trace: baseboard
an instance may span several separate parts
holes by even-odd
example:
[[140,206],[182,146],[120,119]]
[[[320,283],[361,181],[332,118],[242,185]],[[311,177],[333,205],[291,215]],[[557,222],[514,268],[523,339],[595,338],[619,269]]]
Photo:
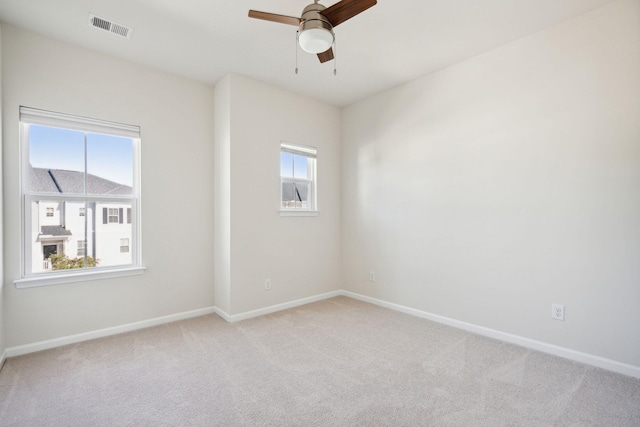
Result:
[[223,310],[214,306],[182,313],[175,314],[128,324],[98,330],[14,347],[7,348],[3,354],[3,358],[13,357],[76,343],[146,328],[172,322],[214,313],[228,322],[235,322],[268,314],[299,306],[342,295],[341,291],[333,291],[327,293],[305,298],[233,315],[230,315]]
[[216,307],[214,308],[214,312],[226,321],[231,323],[256,317],[288,309],[307,304],[343,295],[343,291],[339,290],[295,300],[262,308],[233,315],[231,315]]
[[226,321],[230,323],[231,323],[230,315],[228,313],[216,306],[214,306],[213,309],[215,314],[217,315]]
[[3,358],[13,357],[66,345],[119,334],[177,321],[200,316],[215,313],[215,307],[205,307],[205,308],[149,319],[141,321],[108,328],[77,334],[29,344],[7,348],[3,354]]
[[1,371],[4,365],[7,358],[7,352],[5,349],[0,356],[0,371]]
[[0,369],[7,358],[49,349],[61,346],[136,330],[199,316],[215,313],[226,321],[231,323],[256,317],[339,296],[344,296],[443,324],[484,336],[589,365],[640,379],[640,367],[554,345],[465,322],[393,303],[345,290],[338,290],[322,294],[270,306],[263,308],[232,315],[217,307],[209,307],[118,326],[25,345],[7,348],[0,357]]
[[341,294],[358,300],[443,324],[484,336],[560,357],[640,379],[640,367],[585,353],[543,342],[460,321],[412,308],[370,297],[349,291],[342,290]]

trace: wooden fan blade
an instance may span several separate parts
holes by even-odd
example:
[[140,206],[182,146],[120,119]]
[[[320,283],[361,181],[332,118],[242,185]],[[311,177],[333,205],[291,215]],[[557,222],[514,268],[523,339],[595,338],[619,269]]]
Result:
[[301,19],[300,18],[282,15],[264,12],[252,10],[249,10],[248,17],[252,18],[275,22],[280,23],[298,26],[300,25]]
[[377,4],[377,0],[343,0],[320,12],[323,16],[327,18],[333,27],[334,27],[351,18],[371,7]]
[[323,63],[332,60],[334,57],[333,51],[330,47],[327,51],[317,54],[318,57],[321,63]]

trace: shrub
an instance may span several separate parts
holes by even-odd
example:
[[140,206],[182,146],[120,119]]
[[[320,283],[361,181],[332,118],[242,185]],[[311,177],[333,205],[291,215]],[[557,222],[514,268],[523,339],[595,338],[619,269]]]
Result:
[[[72,269],[79,268],[84,268],[84,257],[80,257],[71,259],[63,254],[56,254],[50,256],[53,271],[54,270]],[[99,264],[99,260],[89,256],[87,256],[86,259],[87,267],[94,267]]]

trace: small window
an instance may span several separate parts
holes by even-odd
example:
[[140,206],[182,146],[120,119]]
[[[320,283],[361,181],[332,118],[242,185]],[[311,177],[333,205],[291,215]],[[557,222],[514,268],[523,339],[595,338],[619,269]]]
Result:
[[46,209],[46,216],[49,217],[53,217],[54,215],[54,208],[49,207],[47,208]]
[[118,208],[108,208],[108,223],[119,223],[119,212]]
[[86,254],[86,240],[78,240],[77,243],[77,256],[80,257],[84,257]]
[[282,143],[280,154],[281,193],[280,204],[280,209],[284,211],[317,211],[316,173],[316,158],[317,152],[315,148],[298,146]]
[[80,207],[79,210],[79,215],[80,217],[84,217],[85,215],[85,207]]
[[129,251],[129,239],[127,238],[123,238],[121,239],[120,240],[120,253],[128,253]]

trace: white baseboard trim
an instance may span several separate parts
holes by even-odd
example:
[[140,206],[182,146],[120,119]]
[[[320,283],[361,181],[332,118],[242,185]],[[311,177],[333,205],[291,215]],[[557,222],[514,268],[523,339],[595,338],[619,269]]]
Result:
[[560,357],[640,379],[640,367],[585,353],[547,343],[507,333],[423,311],[348,291],[342,290],[342,295],[383,307],[450,326],[480,335],[521,346],[527,348]]
[[5,349],[0,356],[0,371],[1,371],[7,358],[7,352]]
[[137,330],[168,323],[214,313],[215,307],[206,307],[200,309],[154,318],[132,323],[102,329],[33,343],[24,345],[7,348],[3,354],[3,358],[13,357],[76,343]]
[[339,296],[344,296],[443,324],[484,336],[589,365],[640,379],[640,367],[554,345],[450,318],[393,303],[345,290],[338,290],[330,292],[270,306],[263,308],[232,315],[215,306],[185,312],[79,334],[8,348],[0,356],[0,369],[7,358],[26,354],[66,345],[146,328],[172,322],[214,313],[230,323],[248,319]]
[[230,316],[228,313],[216,306],[214,306],[213,309],[214,309],[214,313],[220,317],[224,320],[230,323],[231,323]]
[[340,290],[330,292],[296,300],[270,306],[263,308],[232,315],[231,315],[216,307],[214,308],[214,312],[229,323],[231,323],[256,317],[280,311],[315,302],[343,295],[343,291]]

